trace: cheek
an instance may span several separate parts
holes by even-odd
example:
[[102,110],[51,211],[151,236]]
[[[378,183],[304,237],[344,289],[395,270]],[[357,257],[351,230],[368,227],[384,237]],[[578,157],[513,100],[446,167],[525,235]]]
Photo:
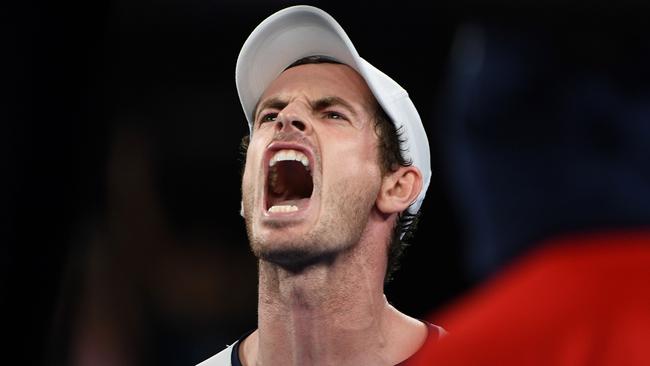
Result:
[[252,185],[258,174],[261,174],[261,165],[262,153],[259,151],[263,151],[259,146],[260,144],[258,139],[253,139],[249,144],[246,154],[246,159],[244,167],[244,171],[242,179],[242,185],[244,188]]
[[338,137],[335,144],[329,150],[327,156],[335,175],[342,179],[353,177],[366,181],[370,180],[381,179],[381,170],[379,164],[378,151],[374,140],[366,139]]
[[251,182],[251,171],[250,166],[248,158],[247,160],[244,168],[244,172],[242,178],[242,191],[246,192],[247,187],[249,187]]

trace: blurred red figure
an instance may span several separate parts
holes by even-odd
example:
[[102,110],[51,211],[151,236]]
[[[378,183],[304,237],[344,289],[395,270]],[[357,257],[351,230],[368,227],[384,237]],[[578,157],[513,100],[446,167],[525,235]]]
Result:
[[508,269],[499,276],[435,319],[451,331],[448,336],[436,344],[428,344],[408,365],[571,365],[650,365],[650,231],[614,232],[566,237],[544,243],[541,249]]
[[[581,366],[616,365],[650,365],[650,173],[650,75],[645,71],[650,61],[650,47],[628,41],[647,32],[647,21],[626,20],[626,24],[584,21],[569,16],[564,23],[555,13],[552,28],[547,20],[519,19],[517,24],[468,24],[460,28],[453,49],[451,67],[439,138],[453,202],[465,236],[466,269],[478,279],[490,278],[471,294],[433,317],[450,332],[439,344],[428,344],[408,365],[541,365]],[[598,47],[587,41],[598,39]]]

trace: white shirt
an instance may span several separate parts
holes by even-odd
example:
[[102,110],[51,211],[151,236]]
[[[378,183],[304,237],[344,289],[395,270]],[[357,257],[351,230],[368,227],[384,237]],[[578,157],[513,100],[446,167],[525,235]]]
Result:
[[231,360],[233,349],[235,344],[228,346],[228,347],[217,354],[204,361],[196,366],[231,366]]

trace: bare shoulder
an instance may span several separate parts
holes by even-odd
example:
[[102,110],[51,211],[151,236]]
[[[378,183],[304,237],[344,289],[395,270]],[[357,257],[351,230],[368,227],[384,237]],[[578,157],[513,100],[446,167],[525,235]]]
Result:
[[405,360],[417,352],[426,341],[429,335],[429,326],[425,323],[417,319],[407,315],[390,306],[387,324],[388,344],[388,348],[391,360],[396,364]]

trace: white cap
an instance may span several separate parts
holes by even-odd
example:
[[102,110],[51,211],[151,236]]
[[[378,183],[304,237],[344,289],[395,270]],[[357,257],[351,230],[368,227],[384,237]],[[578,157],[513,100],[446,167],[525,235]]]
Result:
[[282,10],[270,16],[255,28],[242,47],[236,64],[236,82],[239,95],[249,126],[251,134],[256,105],[269,84],[279,76],[286,68],[299,59],[311,56],[325,56],[347,65],[356,70],[365,80],[376,99],[401,133],[404,141],[401,145],[403,157],[411,161],[420,171],[423,177],[423,188],[408,210],[412,213],[417,213],[425,196],[431,178],[430,157],[428,140],[418,112],[404,89],[393,80],[360,57],[352,43],[340,25],[327,13],[317,8],[309,6],[294,6]]

